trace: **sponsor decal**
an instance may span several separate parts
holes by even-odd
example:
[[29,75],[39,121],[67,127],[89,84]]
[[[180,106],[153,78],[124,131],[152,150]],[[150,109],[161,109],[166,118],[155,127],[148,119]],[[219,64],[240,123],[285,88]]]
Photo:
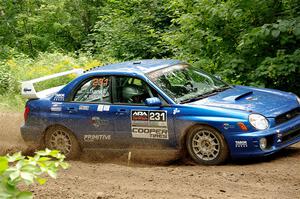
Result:
[[223,126],[224,129],[227,130],[231,128],[234,128],[234,126],[229,124],[230,123],[224,123]]
[[[277,143],[281,143],[282,141],[282,136],[284,136],[280,133],[277,133]],[[278,132],[280,132],[279,130]]]
[[62,105],[62,102],[52,102],[52,104],[53,106]]
[[110,105],[104,105],[103,107],[103,111],[109,111],[110,109]]
[[244,148],[249,147],[247,145],[247,141],[235,141],[235,147],[238,148]]
[[168,130],[167,128],[145,127],[132,127],[132,133],[133,137],[137,138],[141,138],[158,139],[168,139]]
[[177,108],[176,107],[173,111],[173,115],[177,115],[175,114],[180,113],[180,110]]
[[88,111],[89,110],[89,106],[85,106],[81,105],[80,107],[79,105],[79,110],[83,110]]
[[279,133],[277,133],[277,137],[280,138],[282,138],[283,134]]
[[53,106],[49,109],[53,112],[61,112],[62,110],[61,104],[63,103],[61,103],[53,102],[52,105]]
[[101,105],[98,105],[97,110],[97,111],[102,112],[103,111],[103,107],[105,106]]
[[132,111],[132,121],[148,121],[148,115],[149,111]]
[[62,107],[57,106],[53,106],[50,108],[52,112],[61,112],[62,111]]
[[90,135],[84,135],[84,141],[87,142],[92,142],[104,140],[111,140],[111,135],[104,135],[92,134]]
[[168,134],[167,116],[167,112],[165,111],[158,111],[138,110],[132,110],[131,113],[131,121],[132,137],[136,138],[157,139],[169,139]]
[[65,95],[66,94],[55,94],[54,99],[54,101],[64,101]]
[[98,112],[109,111],[110,109],[110,105],[98,105],[97,110]]
[[92,117],[92,123],[94,127],[98,128],[102,126],[107,124],[109,122],[106,120],[104,120],[98,117]]

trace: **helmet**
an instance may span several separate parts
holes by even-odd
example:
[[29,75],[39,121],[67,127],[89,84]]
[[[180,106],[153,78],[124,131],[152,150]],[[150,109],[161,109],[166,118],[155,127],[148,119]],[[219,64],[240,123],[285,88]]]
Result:
[[139,87],[135,85],[130,85],[125,87],[124,87],[122,91],[123,100],[126,101],[130,101],[128,100],[132,99],[132,97],[142,95],[143,93]]

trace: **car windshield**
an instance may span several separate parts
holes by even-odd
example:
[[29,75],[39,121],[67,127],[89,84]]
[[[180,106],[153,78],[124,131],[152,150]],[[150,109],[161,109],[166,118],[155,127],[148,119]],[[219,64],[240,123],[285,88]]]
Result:
[[214,95],[231,87],[222,81],[218,79],[213,76],[208,74],[203,71],[184,64],[176,65],[170,67],[157,70],[148,74],[148,77],[170,97],[177,103],[186,103],[202,99],[209,96]]

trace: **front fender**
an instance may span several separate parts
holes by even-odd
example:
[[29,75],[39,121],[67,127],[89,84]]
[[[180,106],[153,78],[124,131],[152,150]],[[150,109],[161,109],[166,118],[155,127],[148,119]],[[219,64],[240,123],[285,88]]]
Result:
[[177,146],[181,148],[186,135],[193,126],[198,125],[206,125],[211,127],[215,129],[221,133],[225,138],[227,134],[231,134],[242,131],[238,125],[239,121],[243,123],[248,127],[248,130],[252,128],[248,121],[248,113],[241,113],[241,111],[238,111],[238,114],[235,114],[236,111],[232,111],[231,113],[225,112],[226,113],[221,112],[217,112],[221,109],[213,110],[203,110],[195,108],[183,107],[178,114],[175,115],[174,120],[174,127],[176,136],[178,141]]

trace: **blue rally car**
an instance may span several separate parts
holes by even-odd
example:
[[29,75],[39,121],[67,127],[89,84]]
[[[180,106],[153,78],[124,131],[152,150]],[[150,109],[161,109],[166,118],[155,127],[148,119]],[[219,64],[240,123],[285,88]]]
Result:
[[[74,158],[79,155],[81,150],[91,148],[124,149],[132,148],[139,149],[173,149],[186,152],[196,163],[205,164],[220,164],[230,157],[266,156],[300,141],[300,99],[294,94],[276,90],[230,85],[201,70],[194,68],[188,64],[177,60],[142,60],[114,64],[94,68],[88,71],[77,69],[28,81],[22,83],[22,95],[29,98],[24,112],[25,123],[21,128],[21,133],[24,141],[55,149],[59,149],[69,158]],[[37,93],[34,87],[35,83],[66,75],[76,72],[79,76],[66,85],[48,89]]]

